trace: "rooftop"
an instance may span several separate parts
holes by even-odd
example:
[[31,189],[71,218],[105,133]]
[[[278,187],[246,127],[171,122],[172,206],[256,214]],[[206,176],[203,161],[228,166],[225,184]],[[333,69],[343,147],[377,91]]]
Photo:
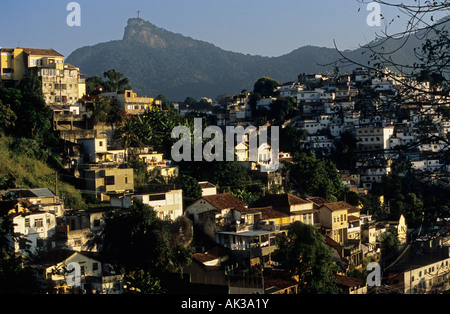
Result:
[[230,193],[222,193],[224,194],[209,195],[201,197],[214,206],[219,209],[227,209],[234,208],[234,209],[243,211],[248,209],[248,204],[244,202]]

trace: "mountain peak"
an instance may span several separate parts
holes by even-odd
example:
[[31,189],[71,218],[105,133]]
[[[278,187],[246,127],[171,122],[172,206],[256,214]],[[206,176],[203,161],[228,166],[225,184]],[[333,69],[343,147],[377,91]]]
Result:
[[129,41],[138,42],[146,45],[151,48],[167,48],[171,46],[182,47],[192,47],[196,41],[190,38],[185,37],[179,34],[176,34],[156,26],[151,23],[140,18],[130,18],[125,29],[123,39],[125,41]]

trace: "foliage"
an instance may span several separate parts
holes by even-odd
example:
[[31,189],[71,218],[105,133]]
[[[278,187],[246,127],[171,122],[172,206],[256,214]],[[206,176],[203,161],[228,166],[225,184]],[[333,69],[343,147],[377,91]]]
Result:
[[280,151],[289,152],[293,155],[302,151],[300,147],[301,141],[303,141],[307,135],[307,131],[293,126],[289,124],[285,127],[280,129],[280,136],[283,140],[279,142],[280,146]]
[[201,187],[198,183],[197,179],[191,176],[181,174],[176,178],[175,182],[180,186],[183,191],[183,196],[190,198],[197,199],[201,197],[202,193]]
[[11,108],[10,104],[3,104],[2,100],[0,98],[0,133],[1,131],[5,132],[10,128],[15,126],[15,121],[17,120],[17,116],[16,114]]
[[285,267],[291,271],[293,275],[299,276],[299,292],[302,293],[326,294],[339,292],[334,274],[336,270],[332,257],[332,253],[325,243],[324,237],[318,231],[315,227],[297,221],[291,224],[287,235],[283,234],[277,238],[279,249],[286,257]]
[[30,268],[22,267],[25,261],[22,257],[14,255],[16,253],[10,253],[0,252],[0,294],[4,295],[9,294],[33,294],[42,292]]
[[331,160],[317,158],[313,155],[308,155],[305,153],[300,153],[295,156],[294,162],[290,167],[291,178],[295,180],[303,191],[311,195],[323,197],[329,201],[342,198],[345,189],[335,165]]
[[94,123],[103,122],[114,124],[122,122],[125,116],[125,111],[118,106],[117,102],[111,99],[103,97],[100,97],[96,100],[95,100],[87,106],[91,113],[91,119]]
[[[37,188],[48,187],[53,190],[55,186],[55,170],[48,165],[45,161],[48,151],[42,147],[38,146],[34,140],[21,138],[16,138],[1,136],[0,139],[0,189],[25,188]],[[58,194],[64,198],[65,206],[69,208],[84,208],[84,202],[81,196],[81,192],[72,185],[62,180],[58,181]]]
[[117,72],[114,68],[103,73],[103,76],[108,80],[103,82],[103,84],[105,88],[105,92],[114,92],[121,91],[129,89],[131,89],[131,87],[129,83],[129,79],[122,74],[123,73]]
[[160,294],[165,292],[161,286],[161,282],[158,278],[153,276],[150,272],[146,272],[138,271],[133,274],[127,275],[124,279],[126,286],[126,294]]
[[[6,134],[10,134],[16,137],[23,137],[35,140],[39,143],[53,144],[56,138],[52,131],[52,114],[50,109],[46,105],[43,96],[41,82],[37,77],[32,76],[22,79],[17,89],[11,88],[4,88],[0,89],[0,99],[4,106],[9,107],[14,113],[16,117],[14,124],[10,123]],[[11,111],[8,119],[13,119]]]
[[[177,270],[181,270],[184,264],[190,264],[192,253],[188,246],[190,239],[185,239],[185,232],[180,233],[180,224],[158,218],[155,211],[150,207],[136,200],[128,211],[114,211],[111,216],[106,219],[104,231],[104,252],[112,262],[125,269],[126,272],[143,271],[145,272],[150,271],[157,273],[166,271],[172,268]],[[185,229],[191,227],[184,225]]]
[[174,127],[180,125],[188,125],[187,121],[185,120],[174,111],[166,111],[150,110],[141,115],[135,115],[125,118],[123,123],[117,127],[114,133],[114,139],[120,143],[126,148],[135,147],[151,146],[159,151],[163,152],[166,156],[170,156],[172,146],[177,140],[171,138],[171,133]]
[[343,169],[350,170],[355,169],[356,163],[359,157],[359,154],[357,148],[355,135],[349,131],[344,131],[341,135],[339,140],[334,142],[335,146],[331,154],[331,158],[336,165],[338,169]]
[[295,116],[298,112],[295,98],[289,97],[283,97],[279,96],[276,100],[272,102],[270,115],[274,120],[274,125],[279,125],[283,123],[287,120]]
[[255,94],[259,94],[262,98],[275,96],[276,92],[276,88],[278,87],[279,83],[275,80],[271,78],[267,77],[262,77],[256,81],[254,85],[253,92]]

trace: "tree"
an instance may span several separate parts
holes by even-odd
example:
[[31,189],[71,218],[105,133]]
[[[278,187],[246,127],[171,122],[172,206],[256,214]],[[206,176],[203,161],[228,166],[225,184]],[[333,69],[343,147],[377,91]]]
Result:
[[274,125],[275,124],[280,124],[284,123],[287,119],[292,118],[297,113],[296,102],[294,98],[290,97],[279,97],[274,101],[272,102],[271,107],[271,116],[275,121]]
[[173,269],[181,271],[183,266],[190,263],[192,255],[189,245],[192,235],[190,234],[191,226],[180,218],[174,222],[159,219],[155,211],[150,207],[137,200],[135,200],[131,208],[127,211],[119,211],[113,212],[111,216],[106,219],[104,231],[104,252],[112,262],[127,273],[133,274],[142,270],[144,273],[159,274],[167,271]]
[[[6,88],[0,89],[0,99],[3,105],[3,112],[8,115],[10,120],[9,125],[8,132],[16,137],[23,137],[36,140],[40,144],[46,143],[52,146],[56,142],[56,138],[52,131],[52,113],[49,107],[45,103],[42,91],[42,83],[36,76],[30,76],[22,79],[17,88]],[[10,124],[14,119],[14,125]],[[16,118],[13,118],[13,112]],[[8,111],[7,107],[11,108]]]
[[280,138],[284,139],[280,143],[280,151],[289,152],[293,155],[302,152],[300,145],[302,141],[306,138],[307,132],[306,130],[302,129],[292,126],[292,124],[289,124],[285,127],[280,129]]
[[42,292],[30,268],[23,266],[25,262],[24,258],[20,256],[16,256],[14,252],[2,252],[0,254],[0,294],[4,295],[7,294],[29,294],[40,293]]
[[15,121],[17,120],[17,116],[9,104],[3,104],[3,103],[0,98],[0,131],[4,132],[15,126]]
[[175,182],[180,186],[183,191],[183,196],[190,198],[197,199],[201,197],[202,195],[202,190],[199,184],[198,183],[197,179],[191,176],[183,174],[181,174],[176,178]]
[[254,94],[258,94],[262,97],[271,97],[275,95],[276,91],[276,89],[279,85],[279,83],[273,79],[268,77],[262,77],[255,82],[253,92]]
[[336,284],[336,279],[334,275],[336,271],[336,267],[333,263],[331,250],[327,246],[323,237],[314,226],[308,225],[297,221],[292,223],[288,231],[287,235],[283,234],[277,238],[277,242],[280,252],[286,257],[285,266],[294,275],[299,277],[299,293],[322,294],[338,293],[339,289]]
[[294,163],[289,166],[291,178],[295,180],[300,188],[306,193],[315,196],[323,197],[329,201],[333,201],[342,198],[345,189],[335,165],[331,160],[321,158],[317,158],[313,155],[308,155],[305,153],[301,153],[294,156]]
[[104,82],[105,91],[108,92],[112,92],[123,91],[128,89],[132,89],[132,88],[129,83],[129,79],[122,74],[123,73],[118,72],[114,69],[112,69],[105,72],[103,73],[104,77],[108,79],[108,80]]
[[86,94],[89,95],[93,96],[97,95],[101,93],[104,87],[104,83],[105,84],[102,78],[98,76],[91,76],[93,77],[88,77],[86,80]]

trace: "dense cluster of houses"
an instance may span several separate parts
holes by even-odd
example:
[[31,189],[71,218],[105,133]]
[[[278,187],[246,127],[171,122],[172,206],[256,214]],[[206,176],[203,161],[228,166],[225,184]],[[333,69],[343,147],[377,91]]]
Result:
[[[87,293],[124,293],[123,274],[117,273],[102,255],[102,230],[108,213],[113,209],[127,210],[137,200],[152,207],[160,218],[174,220],[182,216],[189,217],[193,226],[193,263],[185,268],[184,284],[175,286],[173,291],[241,293],[296,293],[297,281],[279,268],[280,262],[277,257],[277,237],[287,231],[292,223],[298,221],[316,227],[323,236],[341,270],[336,276],[337,283],[344,293],[366,293],[371,289],[386,289],[402,293],[414,293],[449,290],[450,283],[448,222],[443,220],[434,238],[411,242],[407,222],[403,216],[374,220],[370,214],[343,201],[329,202],[319,197],[304,198],[279,190],[273,194],[271,186],[283,186],[281,171],[258,173],[258,162],[252,162],[245,156],[239,159],[249,169],[263,176],[267,184],[266,194],[250,205],[230,193],[222,193],[213,182],[199,182],[203,195],[197,200],[186,200],[181,189],[168,189],[144,192],[135,190],[134,173],[128,162],[133,157],[145,162],[149,173],[165,177],[178,176],[178,167],[151,147],[121,148],[111,144],[114,127],[106,124],[89,125],[90,114],[80,96],[62,97],[62,91],[68,89],[61,84],[54,87],[61,93],[59,99],[52,89],[45,98],[54,111],[54,128],[65,141],[64,165],[81,184],[83,193],[101,201],[102,206],[85,210],[64,207],[64,201],[48,188],[8,190],[3,193],[0,203],[0,218],[12,224],[7,236],[13,250],[27,257],[40,253],[39,262],[29,261],[41,283],[51,282],[57,291],[65,292],[74,288],[70,275],[64,271],[70,265],[80,265],[79,289]],[[357,193],[366,193],[390,171],[392,161],[399,157],[391,149],[402,145],[417,144],[408,157],[415,169],[422,171],[445,171],[449,167],[431,154],[446,148],[441,140],[419,143],[417,125],[423,116],[408,105],[400,106],[405,117],[401,122],[388,114],[399,87],[394,80],[378,76],[365,69],[358,69],[347,75],[335,76],[300,74],[297,82],[282,84],[278,87],[279,95],[296,98],[300,114],[285,123],[307,131],[308,135],[300,145],[319,155],[328,156],[344,131],[353,132],[357,139],[358,149],[363,153],[354,172],[342,172],[342,181]],[[41,50],[3,50],[13,68],[13,57],[29,58],[25,64],[34,69],[47,89],[50,83],[43,77],[67,74],[67,79],[76,78],[77,88],[85,89],[84,79],[76,68],[65,64],[62,56],[53,51]],[[364,260],[379,261],[382,233],[394,231],[404,251],[400,258],[389,265],[383,265],[383,285],[372,287],[365,280],[346,276],[348,270],[363,268]],[[215,114],[219,125],[248,125],[252,118],[248,92],[230,97],[227,107],[210,113]],[[118,102],[127,114],[139,114],[150,108],[160,108],[161,103],[150,97],[140,97],[130,90],[103,95]],[[378,93],[377,102],[367,105],[377,113],[367,116],[356,108],[356,98],[362,86]],[[436,135],[447,137],[450,123],[433,112]],[[263,98],[256,103],[257,109],[269,108],[275,98]],[[280,152],[278,160],[289,162],[292,158],[288,153]],[[4,85],[12,85],[12,73]]]

